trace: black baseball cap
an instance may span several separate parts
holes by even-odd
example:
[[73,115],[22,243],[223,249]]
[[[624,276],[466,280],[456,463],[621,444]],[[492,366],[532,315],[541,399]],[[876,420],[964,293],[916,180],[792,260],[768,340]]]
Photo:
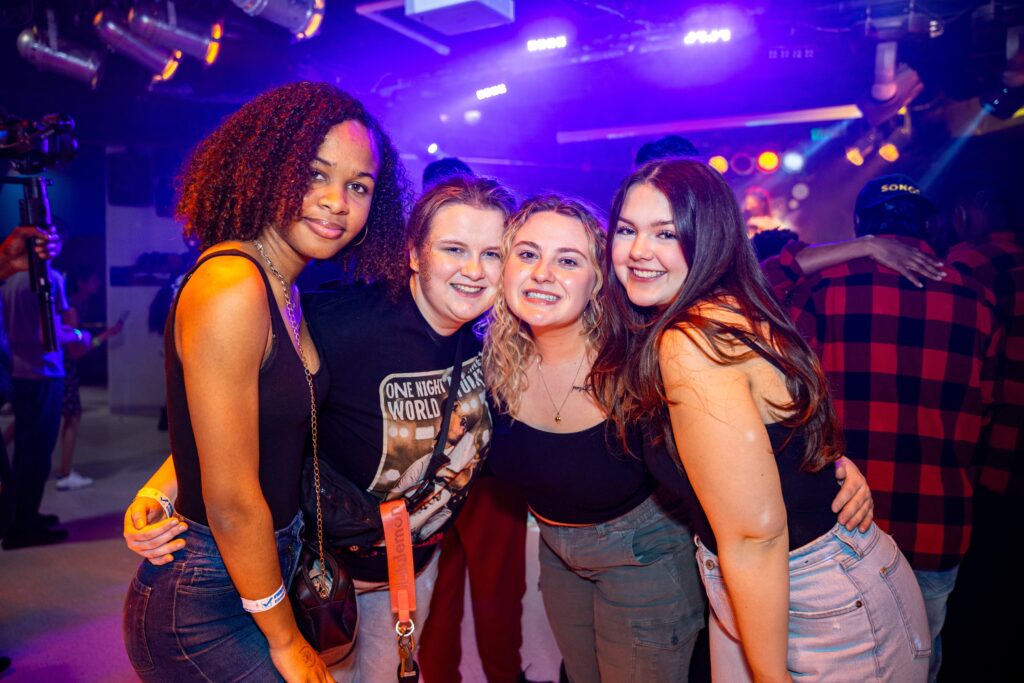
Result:
[[934,209],[933,204],[925,197],[917,183],[908,176],[901,174],[891,174],[872,179],[862,188],[857,197],[855,207],[856,213],[882,204],[893,199],[906,198],[919,202],[926,208],[930,210]]

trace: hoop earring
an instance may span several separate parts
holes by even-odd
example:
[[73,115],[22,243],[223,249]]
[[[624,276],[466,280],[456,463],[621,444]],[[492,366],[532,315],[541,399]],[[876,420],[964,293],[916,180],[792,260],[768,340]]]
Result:
[[361,245],[365,240],[368,233],[368,227],[364,226],[361,231],[361,236],[359,240],[346,246],[348,248],[352,248]]

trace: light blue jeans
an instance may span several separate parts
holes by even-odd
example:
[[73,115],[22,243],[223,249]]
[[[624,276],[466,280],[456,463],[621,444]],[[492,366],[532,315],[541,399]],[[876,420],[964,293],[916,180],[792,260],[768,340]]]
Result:
[[[789,553],[790,597],[787,667],[795,681],[892,681],[902,683],[918,683],[926,680],[931,647],[924,603],[912,570],[892,538],[873,525],[868,532],[848,531],[839,525],[812,542]],[[697,558],[712,610],[710,637],[712,675],[714,680],[741,683],[753,680],[745,659],[729,597],[717,556],[698,542]]]
[[581,527],[558,526],[539,522],[542,541],[540,545],[540,586],[548,619],[565,663],[566,672],[573,683],[625,683],[634,681],[646,683],[685,683],[697,632],[703,627],[705,602],[693,558],[694,548],[688,528],[671,518],[652,497],[622,516],[605,523]]
[[[391,610],[390,593],[385,584],[369,588],[356,581],[357,601],[359,613],[359,626],[357,638],[353,652],[345,661],[330,669],[331,674],[337,683],[395,683],[399,662],[395,627],[396,617]],[[432,594],[437,575],[439,552],[435,552],[427,566],[417,574],[415,582],[417,610],[412,614],[416,628],[414,639],[418,641],[427,618]],[[451,636],[457,639],[461,635],[456,633]]]
[[930,633],[932,638],[932,652],[930,660],[928,680],[932,683],[936,682],[942,659],[941,640],[941,631],[946,618],[948,598],[955,586],[959,569],[959,565],[951,569],[940,571],[932,571],[918,570],[914,571],[924,599]]

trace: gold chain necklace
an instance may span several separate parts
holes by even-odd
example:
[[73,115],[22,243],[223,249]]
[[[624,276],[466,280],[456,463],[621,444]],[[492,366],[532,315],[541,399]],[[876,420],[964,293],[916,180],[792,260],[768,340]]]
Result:
[[[320,567],[326,567],[323,548],[322,513],[319,494],[320,488],[320,475],[318,459],[318,427],[315,392],[312,376],[307,363],[301,342],[300,325],[298,320],[296,299],[292,297],[292,289],[265,251],[260,240],[253,240],[252,244],[266,263],[269,270],[280,282],[284,295],[286,304],[285,308],[299,358],[303,368],[310,395],[310,411],[315,489],[318,493],[317,498],[317,531],[319,542]],[[326,599],[328,592],[325,581],[313,582],[322,599]]]
[[556,404],[546,382],[541,366],[541,359],[539,355],[537,361],[538,373],[542,381],[543,386],[555,411],[554,421],[559,424],[562,421],[561,412],[573,390],[576,388],[575,383],[583,363],[586,357],[586,350],[584,350],[572,379],[570,383],[570,387],[562,401],[561,404]]

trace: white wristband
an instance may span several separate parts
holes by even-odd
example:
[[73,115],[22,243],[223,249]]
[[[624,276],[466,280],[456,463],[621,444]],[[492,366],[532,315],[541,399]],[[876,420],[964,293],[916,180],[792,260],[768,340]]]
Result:
[[149,498],[155,500],[160,504],[168,518],[174,516],[174,508],[173,503],[170,498],[161,491],[151,487],[144,487],[137,492],[135,498]]
[[249,600],[245,598],[241,598],[242,605],[244,610],[250,613],[255,613],[267,611],[283,601],[286,595],[286,590],[283,582],[276,592],[269,597],[258,600]]

